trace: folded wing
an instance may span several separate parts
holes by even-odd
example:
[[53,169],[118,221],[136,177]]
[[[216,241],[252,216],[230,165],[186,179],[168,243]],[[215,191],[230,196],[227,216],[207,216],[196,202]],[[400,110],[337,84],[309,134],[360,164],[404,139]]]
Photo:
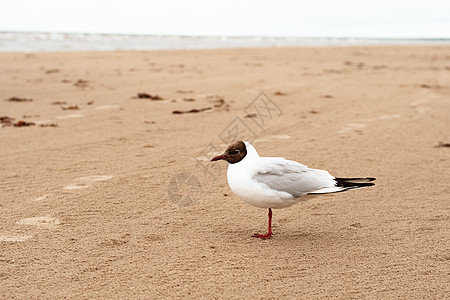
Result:
[[322,189],[325,193],[341,191],[342,187],[336,187],[336,183],[335,178],[326,171],[315,169],[311,169],[306,166],[299,163],[281,158],[264,157],[259,160],[254,172],[253,177],[257,182],[263,183],[272,189],[288,193],[295,197],[300,197],[307,194],[316,192],[321,193]]

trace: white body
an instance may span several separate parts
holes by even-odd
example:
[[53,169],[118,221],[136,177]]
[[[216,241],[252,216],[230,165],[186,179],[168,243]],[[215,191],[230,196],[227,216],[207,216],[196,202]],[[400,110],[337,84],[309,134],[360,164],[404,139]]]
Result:
[[291,206],[306,199],[305,195],[312,193],[316,194],[340,191],[342,187],[336,187],[336,182],[333,177],[326,171],[309,168],[299,163],[282,158],[274,157],[260,157],[253,146],[249,143],[245,142],[247,154],[242,160],[234,164],[229,164],[227,172],[227,180],[232,191],[240,198],[251,205],[262,208],[282,208]]

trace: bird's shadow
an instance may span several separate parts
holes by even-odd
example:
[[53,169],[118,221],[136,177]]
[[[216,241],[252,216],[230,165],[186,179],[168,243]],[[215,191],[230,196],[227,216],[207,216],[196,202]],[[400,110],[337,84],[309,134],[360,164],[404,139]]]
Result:
[[278,230],[274,229],[274,233],[270,239],[264,240],[253,237],[251,236],[256,233],[263,234],[267,232],[257,230],[253,231],[249,228],[234,228],[234,230],[230,230],[226,233],[237,242],[241,241],[248,242],[259,242],[257,241],[267,242],[278,245],[286,244],[290,246],[296,245],[300,245],[303,247],[338,246],[340,245],[344,246],[348,244],[350,240],[355,240],[355,232],[344,230],[339,230],[337,227],[335,231],[325,231],[313,228],[304,228],[298,228],[294,231]]

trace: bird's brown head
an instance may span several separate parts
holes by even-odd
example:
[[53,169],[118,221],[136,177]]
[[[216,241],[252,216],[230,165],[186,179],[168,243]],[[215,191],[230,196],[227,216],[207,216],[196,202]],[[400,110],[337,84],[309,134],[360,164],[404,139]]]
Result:
[[231,164],[237,163],[241,161],[247,154],[247,150],[244,142],[242,141],[236,141],[228,146],[228,147],[224,153],[211,159],[211,161],[225,160],[226,161]]

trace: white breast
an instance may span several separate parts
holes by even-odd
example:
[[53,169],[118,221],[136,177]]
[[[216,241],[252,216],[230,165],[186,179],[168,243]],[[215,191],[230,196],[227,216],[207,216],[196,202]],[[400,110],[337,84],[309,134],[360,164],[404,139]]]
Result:
[[301,198],[294,198],[291,194],[271,189],[266,185],[258,182],[252,179],[251,167],[250,163],[243,163],[241,162],[237,164],[229,164],[227,172],[227,177],[228,183],[232,191],[241,199],[254,206],[262,208],[282,208],[291,206],[299,202]]

